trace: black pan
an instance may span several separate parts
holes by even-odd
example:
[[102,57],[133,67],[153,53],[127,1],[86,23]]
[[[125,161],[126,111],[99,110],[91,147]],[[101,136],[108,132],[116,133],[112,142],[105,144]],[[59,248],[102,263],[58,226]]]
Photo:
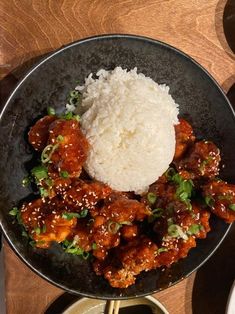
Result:
[[1,113],[0,127],[1,131],[0,138],[0,171],[1,175],[0,214],[1,225],[5,236],[13,249],[26,264],[39,275],[61,288],[74,293],[90,297],[110,299],[121,298],[123,299],[147,295],[170,286],[189,275],[204,263],[213,253],[220,244],[228,231],[229,225],[213,216],[211,220],[211,231],[206,239],[197,241],[197,247],[191,250],[187,258],[181,260],[165,271],[155,270],[141,274],[134,285],[126,289],[112,289],[104,279],[95,275],[89,261],[64,253],[58,245],[53,245],[49,250],[35,249],[27,245],[27,240],[22,238],[19,226],[12,223],[12,219],[8,214],[9,209],[30,194],[30,190],[21,186],[22,179],[26,174],[32,158],[32,151],[26,140],[26,135],[30,125],[38,118],[44,114],[48,105],[62,109],[66,101],[66,97],[69,91],[76,86],[78,79],[81,84],[85,77],[91,72],[95,72],[101,68],[112,69],[117,66],[130,69],[136,67],[141,72],[162,84],[167,84],[170,88],[170,92],[180,107],[180,115],[189,120],[195,130],[197,137],[211,140],[217,144],[221,150],[224,167],[221,174],[222,178],[235,183],[234,151],[235,143],[235,117],[232,108],[223,92],[216,82],[205,69],[188,56],[173,47],[161,42],[142,37],[126,35],[106,35],[78,41],[67,46],[51,54],[31,69],[20,82],[12,93]]

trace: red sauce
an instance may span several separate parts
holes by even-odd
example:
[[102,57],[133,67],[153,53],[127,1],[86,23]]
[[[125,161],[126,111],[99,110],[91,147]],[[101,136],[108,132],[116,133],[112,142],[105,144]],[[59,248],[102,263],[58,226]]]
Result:
[[[174,163],[176,170],[172,170],[163,175],[149,187],[149,191],[140,198],[133,193],[125,193],[114,191],[105,184],[89,179],[85,181],[79,177],[88,154],[89,144],[80,129],[79,121],[73,120],[59,119],[54,116],[46,116],[38,121],[31,129],[29,133],[29,141],[37,151],[45,151],[45,147],[53,148],[43,160],[43,165],[47,170],[47,176],[38,180],[38,186],[47,190],[43,197],[23,205],[21,209],[22,222],[30,236],[35,242],[36,247],[45,248],[49,247],[53,241],[61,243],[68,253],[80,254],[90,252],[95,258],[93,265],[96,275],[103,275],[112,287],[125,288],[135,283],[136,277],[140,272],[163,266],[169,266],[182,258],[186,257],[190,249],[196,246],[196,239],[205,238],[210,229],[209,220],[211,212],[228,222],[235,221],[235,186],[215,179],[219,172],[220,152],[214,143],[205,141],[196,141],[191,125],[182,118],[176,128],[176,147],[174,159]],[[193,195],[194,188],[201,192],[206,202],[203,206]]]

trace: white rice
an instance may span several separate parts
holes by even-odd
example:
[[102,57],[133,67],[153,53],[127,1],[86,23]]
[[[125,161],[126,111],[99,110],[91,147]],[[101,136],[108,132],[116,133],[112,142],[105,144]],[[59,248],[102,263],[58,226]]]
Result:
[[84,95],[81,106],[83,113],[81,120],[81,126],[90,144],[90,149],[87,161],[85,167],[90,176],[107,184],[115,190],[124,191],[134,191],[137,193],[141,193],[147,190],[148,186],[155,181],[166,171],[173,158],[175,149],[175,136],[174,125],[178,123],[178,106],[169,93],[169,87],[165,85],[159,85],[150,78],[138,73],[136,68],[130,71],[118,67],[111,71],[100,70],[97,74],[98,79],[93,79],[91,73],[85,81],[85,85],[76,87]]

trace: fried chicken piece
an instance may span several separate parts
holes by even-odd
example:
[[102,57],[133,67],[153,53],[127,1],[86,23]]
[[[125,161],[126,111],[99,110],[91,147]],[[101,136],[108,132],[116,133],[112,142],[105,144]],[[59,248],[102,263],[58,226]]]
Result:
[[47,144],[47,143],[49,136],[49,128],[52,122],[53,122],[57,119],[55,116],[51,115],[47,115],[37,121],[33,127],[31,127],[30,132],[29,130],[28,137],[29,143],[33,146],[36,151],[42,151]]
[[[155,208],[159,208],[166,207],[166,206],[171,200],[175,200],[176,189],[176,185],[172,184],[167,181],[167,177],[164,175],[160,177],[159,178],[159,179],[151,185],[150,186],[148,192],[144,195],[142,197],[141,202],[148,205],[150,207]],[[151,200],[147,195],[151,194],[155,196],[155,201]]]
[[191,146],[195,140],[195,138],[192,127],[191,126],[187,121],[181,118],[179,120],[179,124],[175,125],[176,143],[175,151],[174,160],[179,160],[183,155],[186,152],[187,148]]
[[56,176],[55,172],[52,176],[52,174],[48,172],[48,178],[43,179],[37,182],[37,185],[40,191],[41,187],[46,193],[47,194],[42,197],[54,198],[57,195],[64,194],[67,189],[71,188],[72,181],[71,178],[63,178],[58,175],[58,172]]
[[63,218],[63,213],[67,211],[67,209],[60,200],[56,199],[47,202],[41,199],[38,199],[22,206],[21,211],[21,215],[22,221],[26,229],[32,238],[35,242],[36,247],[44,248],[48,248],[53,240],[59,243],[65,240],[71,233],[77,222],[77,218],[73,217],[70,219]]
[[141,203],[136,200],[129,199],[125,197],[121,196],[112,202],[107,202],[101,209],[99,213],[99,215],[106,217],[110,220],[121,224],[123,222],[133,222],[134,220],[138,221],[142,221],[143,219],[151,214],[151,212],[148,207],[144,204]]
[[70,120],[58,119],[50,125],[49,132],[49,138],[47,144],[53,147],[50,153],[50,161],[60,174],[62,172],[67,172],[70,177],[79,177],[83,165],[86,160],[89,147],[88,141],[87,140],[81,131],[80,128],[79,122],[73,119]]
[[137,237],[139,233],[138,226],[134,224],[130,225],[123,225],[121,229],[121,237],[124,239],[128,241],[133,239],[133,238]]
[[97,247],[96,250],[93,251],[93,255],[99,259],[105,259],[107,255],[107,251],[112,248],[118,246],[120,242],[120,238],[119,225],[118,226],[117,224],[115,229],[111,229],[109,222],[107,218],[108,217],[100,216],[95,216],[94,221],[91,225],[91,227],[90,231],[92,235],[92,242],[96,243]]
[[195,143],[191,149],[184,158],[179,161],[175,163],[178,170],[181,175],[186,179],[197,179],[201,177],[208,178],[212,178],[219,174],[219,164],[221,159],[219,150],[214,143],[207,141],[200,141]]
[[68,220],[69,219],[63,218],[60,213],[60,216],[57,212],[57,214],[52,214],[47,217],[46,216],[44,227],[45,225],[45,231],[43,231],[43,226],[41,231],[40,234],[34,233],[32,237],[36,242],[36,247],[45,248],[47,248],[52,244],[50,243],[54,241],[58,243],[62,242],[69,237],[69,235],[73,233],[73,229],[76,225],[78,219],[74,217]]
[[156,258],[160,266],[168,266],[182,258],[186,257],[190,249],[196,246],[195,238],[205,238],[210,229],[209,221],[210,213],[205,210],[200,210],[196,203],[192,203],[192,207],[190,211],[187,206],[183,207],[178,207],[178,203],[172,203],[173,207],[173,212],[170,213],[166,211],[165,215],[164,215],[155,222],[154,229],[158,237],[158,239],[161,243],[161,247]]
[[167,247],[162,247],[158,250],[164,250],[157,255],[156,260],[158,261],[159,267],[161,266],[165,266],[169,267],[172,264],[178,261],[179,259],[184,258],[187,256],[190,249],[196,247],[196,241],[194,237],[190,236],[187,240],[183,240],[181,239],[172,241],[171,245],[172,247],[168,249]]
[[22,221],[25,227],[30,231],[39,226],[40,227],[44,224],[45,220],[46,217],[51,214],[52,210],[52,209],[48,204],[43,202],[44,201],[40,198],[27,203],[24,203],[21,208],[20,210]]
[[130,225],[135,221],[141,221],[150,214],[149,209],[143,204],[135,200],[129,199],[123,196],[118,197],[120,198],[110,198],[110,201],[107,201],[104,206],[97,210],[98,214],[94,216],[94,221],[91,227],[91,232],[93,235],[93,240],[97,245],[97,249],[92,253],[99,259],[105,259],[108,250],[119,245],[120,241],[120,237],[122,230],[123,226]]
[[[163,174],[156,182],[151,185],[147,194],[143,195],[141,201],[146,204],[153,209],[153,210],[157,208],[159,209],[163,209],[166,214],[166,215],[171,214],[173,208],[180,211],[185,210],[190,206],[188,205],[187,205],[185,201],[183,201],[177,193],[177,189],[179,188],[179,183],[170,181],[167,180],[167,176]],[[154,202],[150,199],[149,201],[148,195],[151,194],[155,196],[155,198]],[[183,180],[183,178],[180,179]]]
[[158,266],[157,262],[155,258],[155,253],[157,250],[157,245],[152,242],[151,240],[144,236],[142,236],[129,242],[125,245],[115,248],[113,254],[112,252],[112,257],[103,262],[95,262],[93,266],[96,273],[99,274],[103,274],[104,276],[109,282],[112,287],[119,288],[126,288],[131,285],[135,283],[136,276],[143,271],[148,271],[157,267]]
[[53,191],[54,196],[66,193],[66,191],[70,188],[72,184],[72,180],[69,178],[64,178],[58,177],[54,179],[53,178],[53,183],[51,187],[51,188]]
[[109,196],[112,191],[112,189],[106,185],[100,182],[96,181],[91,181],[73,180],[73,181],[68,189],[62,191],[62,195],[65,202],[75,208],[86,208],[90,210],[94,209],[94,211],[91,211],[91,214],[95,215],[96,210],[95,208],[96,204],[102,200],[103,200]]
[[73,240],[75,241],[77,246],[86,252],[91,251],[92,249],[92,244],[94,243],[92,239],[92,234],[90,233],[89,224],[88,224],[86,219],[78,219],[77,224],[74,230],[73,231]]
[[207,185],[202,186],[203,192],[206,202],[210,209],[212,213],[213,213],[228,223],[232,223],[235,219],[235,185],[229,184],[221,180],[219,181],[213,180],[206,184]]

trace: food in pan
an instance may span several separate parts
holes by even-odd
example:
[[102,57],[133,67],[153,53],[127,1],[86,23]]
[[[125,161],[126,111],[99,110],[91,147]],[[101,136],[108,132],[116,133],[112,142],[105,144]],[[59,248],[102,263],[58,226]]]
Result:
[[[184,119],[177,119],[178,109],[166,86],[160,86],[134,70],[130,72],[118,68],[110,72],[104,71],[98,72],[98,78],[94,80],[89,76],[85,84],[72,92],[67,107],[81,113],[81,117],[70,111],[59,117],[50,107],[48,115],[40,119],[30,129],[28,138],[30,143],[40,156],[41,162],[31,170],[30,178],[25,179],[24,183],[32,180],[41,194],[30,202],[23,203],[19,209],[15,208],[10,211],[10,215],[16,215],[32,245],[45,250],[55,242],[59,243],[67,253],[90,259],[96,274],[104,276],[111,286],[117,288],[126,288],[134,283],[139,273],[160,267],[168,267],[182,258],[186,257],[190,249],[196,246],[196,239],[204,239],[210,230],[209,218],[212,213],[229,223],[235,221],[235,186],[218,179],[221,160],[219,148],[211,141],[197,139],[191,125]],[[144,114],[151,107],[150,114]]]

